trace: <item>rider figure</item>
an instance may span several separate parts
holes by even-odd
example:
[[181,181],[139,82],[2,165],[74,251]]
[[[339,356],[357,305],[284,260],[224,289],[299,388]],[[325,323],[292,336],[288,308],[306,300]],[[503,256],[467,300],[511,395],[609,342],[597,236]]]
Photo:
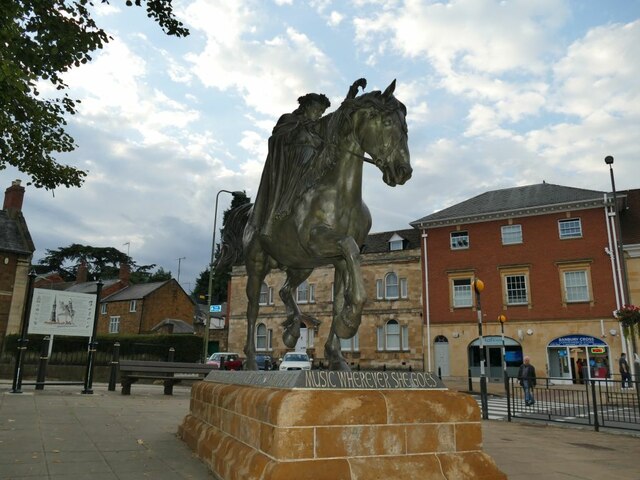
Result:
[[324,94],[309,93],[298,99],[299,107],[292,112],[282,115],[275,126],[268,143],[269,149],[254,211],[258,227],[262,235],[269,236],[274,222],[283,218],[290,212],[301,188],[300,180],[304,173],[310,168],[310,164],[324,143],[319,132],[318,121],[331,102]]

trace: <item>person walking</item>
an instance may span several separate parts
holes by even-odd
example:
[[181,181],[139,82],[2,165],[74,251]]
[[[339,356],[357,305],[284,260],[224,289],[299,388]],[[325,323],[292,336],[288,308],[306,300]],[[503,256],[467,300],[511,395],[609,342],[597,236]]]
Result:
[[535,367],[530,362],[530,357],[525,356],[523,360],[524,363],[520,366],[517,377],[524,391],[525,403],[526,406],[534,405],[535,401],[533,394],[533,389],[536,384],[536,376]]
[[619,369],[622,380],[621,388],[631,388],[631,377],[629,365],[626,359],[626,354],[622,352],[619,361]]

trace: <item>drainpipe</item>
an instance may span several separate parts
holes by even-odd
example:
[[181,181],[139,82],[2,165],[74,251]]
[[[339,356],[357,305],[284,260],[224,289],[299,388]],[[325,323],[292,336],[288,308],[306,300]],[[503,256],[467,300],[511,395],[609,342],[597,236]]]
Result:
[[[422,255],[423,262],[424,286],[423,290],[424,294],[424,315],[426,326],[427,350],[426,348],[427,360],[426,364],[427,368],[427,371],[432,371],[431,360],[431,345],[430,322],[429,295],[428,270],[427,255],[427,239],[428,235],[424,229],[422,234],[423,246],[423,257]],[[423,356],[425,351],[423,344]]]
[[[614,249],[615,247],[612,238],[611,217],[609,213],[608,200],[606,192],[604,195],[604,202],[605,206],[604,210],[605,216],[605,221],[607,229],[608,246],[605,250],[610,259],[613,281],[616,305],[616,310],[619,310],[621,306],[620,296],[620,292],[619,288],[620,284],[619,270],[616,270],[616,263],[617,255],[614,256]],[[618,329],[620,333],[621,351],[627,354],[627,346],[620,321],[618,324]]]

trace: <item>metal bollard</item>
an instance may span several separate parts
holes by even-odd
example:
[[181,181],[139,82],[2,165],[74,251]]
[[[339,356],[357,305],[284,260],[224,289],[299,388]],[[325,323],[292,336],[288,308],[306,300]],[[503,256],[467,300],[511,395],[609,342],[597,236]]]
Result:
[[468,372],[468,390],[469,392],[473,392],[473,385],[471,373],[471,369],[469,367]]
[[115,391],[118,371],[119,367],[119,357],[120,343],[115,341],[112,355],[112,359],[110,363],[110,373],[108,389],[110,391]]
[[170,347],[169,349],[167,361],[172,362],[174,361],[175,355],[175,349],[174,347]]
[[50,340],[50,336],[46,336],[43,340],[41,348],[41,352],[40,356],[35,389],[38,390],[43,390],[44,388],[46,373],[48,362],[48,352]]
[[441,380],[442,379],[441,368],[439,365],[438,370],[438,378]]

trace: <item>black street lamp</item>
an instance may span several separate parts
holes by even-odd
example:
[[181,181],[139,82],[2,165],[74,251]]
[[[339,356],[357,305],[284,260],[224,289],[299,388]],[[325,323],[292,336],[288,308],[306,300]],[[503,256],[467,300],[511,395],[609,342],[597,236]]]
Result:
[[506,354],[505,347],[504,328],[504,324],[507,320],[506,315],[500,314],[497,319],[500,323],[501,327],[502,351],[501,350],[502,356],[503,382],[505,383],[505,388],[508,388],[507,379],[507,375]]
[[217,221],[218,201],[219,195],[224,192],[233,195],[238,195],[244,193],[239,191],[230,191],[222,189],[216,193],[214,212],[214,217],[212,241],[211,254],[209,269],[208,298],[208,311],[206,317],[206,322],[204,330],[203,349],[203,363],[206,363],[208,355],[209,330],[210,326],[212,304],[213,276],[213,269],[215,257],[216,237],[216,227]]
[[[609,155],[605,157],[604,162],[609,165],[613,199],[613,212],[615,219],[616,247],[615,251],[617,256],[621,279],[623,296],[622,301],[622,306],[631,303],[628,282],[621,231],[620,219],[618,214],[617,205],[617,195],[613,169],[614,157]],[[637,358],[637,348],[635,336],[633,331],[631,331],[632,355],[632,363],[634,367],[634,373],[636,382],[640,381],[640,364]]]
[[482,419],[488,419],[488,411],[487,382],[485,367],[485,355],[483,334],[482,325],[481,294],[484,288],[484,284],[481,280],[476,278],[473,282],[474,289],[476,294],[476,303],[479,339],[480,347],[480,383]]

